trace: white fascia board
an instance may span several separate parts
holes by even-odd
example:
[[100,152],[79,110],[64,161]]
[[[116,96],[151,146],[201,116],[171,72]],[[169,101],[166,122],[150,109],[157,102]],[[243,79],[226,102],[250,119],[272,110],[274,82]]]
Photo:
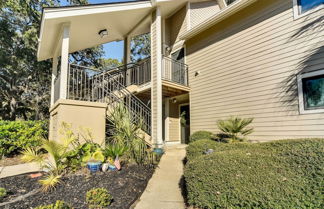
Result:
[[73,7],[51,8],[45,8],[44,11],[44,19],[64,18],[69,17],[85,15],[88,15],[101,13],[116,12],[130,10],[142,9],[147,8],[151,8],[152,6],[151,2],[147,1],[143,2],[130,2],[118,4],[108,5],[94,5],[77,7]]
[[226,8],[222,10],[202,23],[181,35],[180,38],[182,40],[187,40],[191,38],[218,23],[228,17],[234,14],[250,5],[259,0],[237,0],[239,1],[235,2]]

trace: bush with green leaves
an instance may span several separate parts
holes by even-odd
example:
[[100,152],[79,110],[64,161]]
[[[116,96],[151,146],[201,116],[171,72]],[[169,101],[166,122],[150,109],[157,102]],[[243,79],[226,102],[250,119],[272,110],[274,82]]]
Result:
[[63,201],[59,200],[58,200],[53,204],[52,204],[41,206],[36,207],[35,209],[73,209],[73,207],[72,207],[68,204]]
[[[209,140],[202,140],[191,143],[187,149],[188,160],[185,166],[184,174],[187,190],[187,198],[190,205],[196,208],[204,208],[208,209],[221,208],[323,208],[324,168],[324,139],[296,139],[292,140],[281,140],[272,142],[260,143],[221,143]],[[208,148],[214,149],[214,152],[206,155],[203,151]]]
[[104,208],[108,207],[111,203],[113,199],[112,195],[109,193],[107,189],[103,188],[96,188],[89,190],[86,194],[86,203],[87,203],[89,208],[101,209]]
[[5,188],[0,187],[0,202],[7,194],[7,192]]
[[205,131],[201,130],[203,131],[198,131],[193,133],[190,137],[190,138],[189,142],[193,142],[198,140],[207,139],[215,139],[215,135],[211,132],[207,131]]
[[247,118],[233,117],[233,116],[228,119],[222,120],[217,121],[217,125],[218,127],[221,132],[218,136],[223,139],[228,141],[229,142],[233,142],[244,141],[246,136],[252,133],[253,132],[253,128],[248,126],[252,123],[253,119],[254,118]]
[[22,150],[27,148],[39,146],[42,138],[47,138],[48,134],[48,121],[0,121],[0,159],[2,156],[9,157],[18,154]]

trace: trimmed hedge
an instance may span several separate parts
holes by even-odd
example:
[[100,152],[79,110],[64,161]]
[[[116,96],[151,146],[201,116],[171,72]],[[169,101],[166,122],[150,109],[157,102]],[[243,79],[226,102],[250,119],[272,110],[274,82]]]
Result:
[[198,132],[194,132],[190,137],[189,142],[193,142],[199,140],[205,139],[209,139],[211,140],[215,138],[215,136],[212,132],[206,131],[196,131]]
[[[187,151],[188,160],[185,169],[184,173],[188,194],[187,198],[190,205],[200,208],[293,208],[323,208],[323,198],[322,194],[324,186],[324,139],[302,139],[300,140],[285,140],[263,143],[237,143],[231,144],[221,143],[209,140],[202,140],[189,144]],[[208,155],[202,153],[207,149],[214,149],[214,152]]]
[[3,156],[9,157],[17,154],[25,148],[39,146],[41,143],[39,139],[48,137],[48,121],[0,121],[0,159],[2,155]]

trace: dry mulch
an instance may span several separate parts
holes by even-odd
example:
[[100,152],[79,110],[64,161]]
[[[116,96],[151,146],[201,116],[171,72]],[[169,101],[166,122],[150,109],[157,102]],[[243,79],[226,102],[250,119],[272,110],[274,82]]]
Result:
[[[85,201],[86,192],[92,188],[103,187],[109,190],[114,199],[109,208],[114,209],[125,209],[130,207],[140,196],[145,189],[147,184],[153,173],[154,168],[145,167],[143,166],[131,165],[126,167],[125,167],[120,171],[99,172],[91,175],[81,174],[75,174],[64,177],[61,184],[53,191],[44,193],[40,192],[21,201],[6,205],[6,208],[15,209],[21,209],[32,208],[41,205],[55,203],[56,200],[62,200],[68,203],[75,208],[85,209],[88,208]],[[25,174],[16,176],[4,178],[0,180],[0,187],[6,188],[9,194],[2,202],[8,201],[18,196],[23,195],[41,187],[37,181],[43,177],[34,178],[30,178],[30,174]]]

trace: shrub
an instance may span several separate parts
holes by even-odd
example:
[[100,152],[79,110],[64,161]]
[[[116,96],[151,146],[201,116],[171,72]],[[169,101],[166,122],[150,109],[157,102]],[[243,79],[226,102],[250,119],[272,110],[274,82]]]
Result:
[[[191,143],[187,149],[188,159],[184,172],[188,195],[187,198],[190,205],[199,208],[312,208],[322,208],[322,189],[324,185],[323,177],[324,173],[324,139],[308,139],[306,140],[283,140],[274,142],[260,143],[239,143],[229,144],[203,140]],[[201,152],[206,147],[215,149],[213,153],[206,155]]]
[[214,139],[215,137],[213,133],[208,131],[198,131],[194,133],[190,136],[189,142],[192,142],[203,139]]
[[73,207],[72,207],[63,201],[58,200],[57,202],[56,200],[56,203],[43,206],[39,206],[34,209],[73,209]]
[[252,133],[253,132],[253,128],[247,126],[252,123],[253,119],[254,118],[247,118],[247,119],[236,117],[231,117],[228,119],[224,120],[220,120],[216,123],[221,132],[219,135],[222,138],[224,138],[230,142],[244,141],[246,136]]
[[7,194],[7,192],[5,188],[0,187],[0,202]]
[[110,205],[113,199],[111,195],[109,193],[107,189],[103,188],[96,188],[89,190],[86,194],[86,201],[89,207],[90,208],[94,208],[98,209],[105,208]]
[[27,148],[39,146],[41,143],[41,138],[47,138],[48,132],[48,121],[0,121],[0,157],[4,156],[8,157],[19,153],[22,150]]

